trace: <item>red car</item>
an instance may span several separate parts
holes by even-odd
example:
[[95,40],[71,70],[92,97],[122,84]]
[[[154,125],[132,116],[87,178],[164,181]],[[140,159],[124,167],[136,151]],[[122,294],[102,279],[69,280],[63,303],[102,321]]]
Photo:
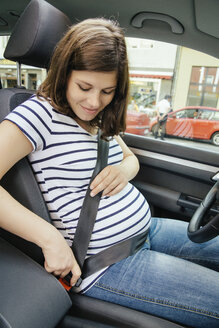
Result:
[[140,112],[133,110],[129,110],[127,111],[126,126],[126,132],[128,133],[140,135],[144,135],[148,132],[150,123],[150,119],[148,115],[146,113]]
[[[219,109],[209,107],[193,106],[195,107],[190,106],[169,113],[168,118],[166,124],[166,135],[195,139],[204,140],[210,140],[215,145],[219,146]],[[155,125],[157,124],[157,119],[151,122],[149,130],[154,134]]]

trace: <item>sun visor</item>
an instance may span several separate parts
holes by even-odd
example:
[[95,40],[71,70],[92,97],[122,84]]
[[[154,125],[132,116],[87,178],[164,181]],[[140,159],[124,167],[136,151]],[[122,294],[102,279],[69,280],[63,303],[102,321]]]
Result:
[[51,56],[57,43],[63,36],[69,26],[71,26],[71,22],[69,18],[59,10],[43,0],[32,0],[26,8],[18,20],[10,37],[4,53],[4,58],[24,64],[44,68],[48,68]]
[[219,13],[219,1],[217,0],[194,0],[195,7],[196,25],[197,27],[200,31],[215,37],[219,39],[219,21],[218,17]]

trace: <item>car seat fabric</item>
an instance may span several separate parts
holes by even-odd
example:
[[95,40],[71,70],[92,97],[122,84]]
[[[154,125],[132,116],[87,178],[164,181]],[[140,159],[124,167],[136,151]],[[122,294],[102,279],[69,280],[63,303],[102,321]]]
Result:
[[[24,158],[11,168],[1,181],[1,185],[16,199],[23,205],[49,222],[51,222],[49,214],[38,185],[35,179],[27,158]],[[4,89],[0,90],[1,107],[0,108],[0,123],[4,118],[5,116],[19,104],[28,99],[33,93],[33,91],[16,88],[11,89]],[[1,229],[0,230],[0,235],[11,242],[14,245],[42,265],[44,261],[41,250],[38,246],[22,239]]]
[[115,304],[81,295],[76,294],[71,297],[72,302],[72,306],[70,310],[69,315],[78,316],[92,320],[94,320],[111,325],[115,327],[124,328],[183,328],[183,326],[177,324],[166,320],[161,318],[156,317],[146,313],[141,312]]
[[66,313],[71,306],[71,301],[68,295],[59,283],[55,277],[49,274],[39,265],[0,237],[0,267],[1,265],[0,276],[1,285],[0,302],[0,309],[1,313],[0,320],[0,324],[1,328],[38,328],[42,327],[51,328],[55,327]]

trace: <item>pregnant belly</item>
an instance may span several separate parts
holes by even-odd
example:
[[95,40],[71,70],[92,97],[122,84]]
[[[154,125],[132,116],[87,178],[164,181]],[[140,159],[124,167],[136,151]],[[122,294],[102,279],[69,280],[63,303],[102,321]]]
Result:
[[98,252],[114,244],[138,234],[149,228],[148,227],[150,222],[150,211],[148,203],[143,196],[135,187],[130,184],[128,184],[120,193],[114,196],[101,199],[97,216],[89,247],[90,255]]

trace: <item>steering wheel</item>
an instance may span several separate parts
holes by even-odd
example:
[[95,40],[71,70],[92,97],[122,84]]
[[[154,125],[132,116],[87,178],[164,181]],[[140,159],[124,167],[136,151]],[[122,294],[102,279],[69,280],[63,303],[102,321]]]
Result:
[[187,233],[190,240],[197,243],[202,243],[210,240],[219,235],[219,214],[218,214],[209,221],[206,225],[202,226],[202,222],[205,215],[211,207],[214,202],[218,199],[219,199],[219,182],[218,180],[210,190],[193,215],[188,227]]

